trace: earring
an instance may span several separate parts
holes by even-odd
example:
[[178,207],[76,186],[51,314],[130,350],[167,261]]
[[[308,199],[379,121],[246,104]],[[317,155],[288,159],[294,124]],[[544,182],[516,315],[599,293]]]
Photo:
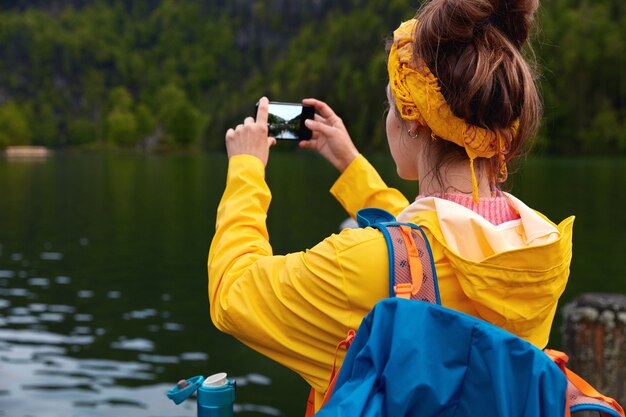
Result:
[[409,129],[408,128],[407,132],[410,138],[417,138],[418,135],[417,130],[417,129],[413,132]]

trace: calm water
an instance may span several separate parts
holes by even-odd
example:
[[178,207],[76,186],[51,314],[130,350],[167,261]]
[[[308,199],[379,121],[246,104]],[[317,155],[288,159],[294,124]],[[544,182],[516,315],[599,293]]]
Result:
[[[302,416],[307,388],[298,376],[278,366],[214,329],[209,319],[206,291],[206,258],[215,219],[215,212],[225,181],[226,159],[221,154],[186,157],[158,157],[59,155],[43,161],[0,160],[0,416],[195,416],[195,403],[175,406],[164,394],[180,378],[225,371],[238,382],[236,410],[239,415]],[[556,221],[576,213],[574,258],[570,283],[563,302],[582,292],[593,291],[626,292],[626,265],[622,259],[626,250],[626,193],[626,160],[591,160],[534,159],[514,178],[514,193]],[[285,151],[271,156],[267,177],[274,194],[268,221],[271,239],[276,253],[305,249],[335,231],[346,215],[327,191],[336,176],[331,167],[315,155]],[[388,157],[371,158],[386,180],[410,196],[415,195],[415,185],[395,179],[395,169]],[[556,325],[552,345],[558,347],[559,337]]]

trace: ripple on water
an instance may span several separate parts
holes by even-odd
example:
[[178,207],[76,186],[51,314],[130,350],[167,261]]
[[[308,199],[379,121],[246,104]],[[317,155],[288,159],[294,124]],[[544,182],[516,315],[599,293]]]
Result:
[[45,322],[55,322],[59,323],[64,321],[65,317],[63,314],[57,313],[43,313],[39,315],[39,320]]
[[47,309],[47,305],[42,303],[32,303],[28,305],[28,309],[32,312],[37,313],[45,312]]
[[89,322],[93,320],[93,315],[89,314],[75,314],[74,316],[74,320],[78,322]]
[[117,341],[112,343],[111,346],[112,348],[122,350],[133,350],[146,352],[150,352],[154,350],[154,344],[151,340],[141,338],[127,339],[123,337]]
[[17,297],[21,297],[34,298],[35,294],[26,289],[22,288],[0,288],[0,295]]
[[28,280],[28,284],[32,286],[48,287],[49,283],[49,279],[48,278],[38,277],[33,277]]
[[245,386],[251,384],[268,386],[272,384],[272,380],[268,377],[263,375],[254,373],[251,373],[247,375],[234,377],[238,386]]
[[155,309],[149,308],[150,309],[136,310],[132,311],[128,313],[124,313],[123,317],[125,320],[134,319],[145,319],[151,317],[153,317],[157,315],[157,311]]
[[59,252],[42,252],[39,257],[43,260],[59,260],[63,259],[63,254]]
[[94,337],[90,336],[70,336],[48,332],[27,330],[0,329],[0,340],[5,341],[24,343],[29,343],[53,345],[85,345],[93,343]]
[[66,276],[58,276],[55,278],[55,282],[58,284],[68,284],[71,282],[71,278]]
[[77,407],[82,407],[97,408],[103,406],[121,406],[134,407],[142,409],[146,409],[147,405],[141,402],[127,399],[118,399],[113,398],[109,399],[105,399],[96,401],[77,401],[73,403]]
[[173,331],[180,331],[184,330],[184,325],[177,323],[173,323],[169,322],[163,324],[163,328],[164,330]]
[[28,324],[35,324],[39,322],[37,318],[33,316],[11,316],[7,318],[7,322],[11,324],[25,325]]
[[91,332],[91,328],[83,326],[77,326],[72,330],[71,334],[77,335],[81,335],[90,334]]
[[10,270],[0,270],[0,278],[12,278],[15,276],[15,272]]
[[94,296],[94,292],[90,290],[79,290],[77,294],[79,298],[91,298]]
[[17,316],[22,316],[27,315],[31,312],[30,311],[28,308],[24,307],[15,307],[10,310],[10,314]]
[[53,304],[48,306],[47,310],[51,312],[58,313],[65,313],[69,314],[74,313],[75,309],[75,307],[67,305],[57,304]]
[[165,355],[157,355],[142,354],[138,355],[138,360],[145,362],[161,364],[176,364],[181,362],[177,356]]
[[84,391],[97,392],[96,388],[88,384],[69,384],[61,385],[57,383],[48,385],[40,384],[22,385],[22,389],[27,390],[52,391]]
[[186,361],[204,361],[208,360],[209,356],[209,355],[203,352],[185,352],[180,355],[181,360]]

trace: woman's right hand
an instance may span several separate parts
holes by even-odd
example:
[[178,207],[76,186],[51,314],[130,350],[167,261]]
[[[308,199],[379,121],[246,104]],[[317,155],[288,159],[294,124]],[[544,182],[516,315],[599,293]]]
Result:
[[312,106],[316,109],[317,113],[314,120],[309,119],[305,121],[306,126],[312,131],[312,138],[309,140],[304,140],[300,142],[300,147],[306,149],[312,149],[318,152],[342,173],[359,154],[350,137],[342,121],[327,104],[316,99],[309,98],[302,101],[303,104]]

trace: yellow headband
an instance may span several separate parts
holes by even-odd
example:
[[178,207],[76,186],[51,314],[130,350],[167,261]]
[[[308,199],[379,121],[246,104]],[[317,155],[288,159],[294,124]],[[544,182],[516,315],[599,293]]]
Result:
[[478,187],[473,162],[476,157],[491,158],[498,155],[498,182],[505,182],[507,174],[505,156],[509,151],[511,142],[517,131],[520,120],[515,120],[508,129],[493,131],[473,125],[460,118],[455,116],[440,90],[439,82],[424,62],[414,63],[413,46],[415,40],[414,31],[417,20],[413,19],[401,24],[394,34],[394,39],[388,61],[388,68],[390,87],[402,119],[417,121],[420,125],[429,127],[436,136],[464,147],[470,160],[474,201],[478,202]]

